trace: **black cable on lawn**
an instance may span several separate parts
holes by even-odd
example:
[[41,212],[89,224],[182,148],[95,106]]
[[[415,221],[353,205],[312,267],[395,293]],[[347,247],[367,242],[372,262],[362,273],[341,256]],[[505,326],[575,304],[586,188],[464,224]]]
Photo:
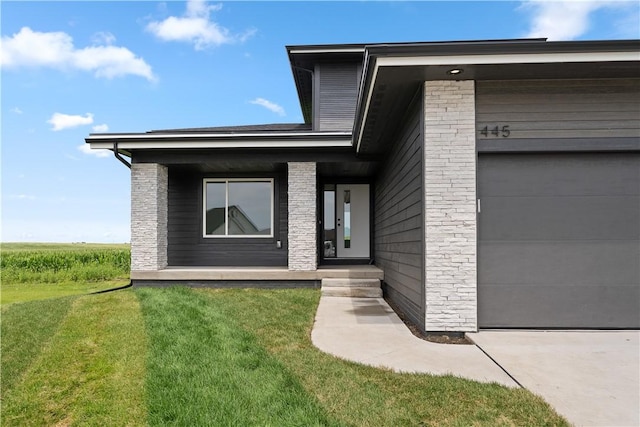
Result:
[[132,281],[131,281],[126,285],[118,287],[102,290],[89,293],[89,295],[101,294],[124,289],[132,287]]

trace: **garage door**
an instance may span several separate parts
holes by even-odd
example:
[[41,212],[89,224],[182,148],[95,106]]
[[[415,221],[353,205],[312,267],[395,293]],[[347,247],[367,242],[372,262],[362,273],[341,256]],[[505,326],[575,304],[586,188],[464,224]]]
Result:
[[479,223],[478,317],[480,327],[543,328],[640,328],[640,153],[548,153],[544,154],[480,154],[478,167]]

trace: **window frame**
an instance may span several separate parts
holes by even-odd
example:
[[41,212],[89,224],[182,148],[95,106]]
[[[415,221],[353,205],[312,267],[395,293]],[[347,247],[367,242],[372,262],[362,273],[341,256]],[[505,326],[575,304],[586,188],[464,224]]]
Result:
[[[202,237],[206,239],[224,239],[260,238],[265,239],[274,238],[275,208],[274,178],[265,178],[258,177],[254,178],[204,178],[202,189]],[[229,223],[228,219],[229,205],[229,184],[235,182],[245,182],[270,183],[270,234],[248,235],[232,235],[228,234]],[[207,183],[225,183],[225,234],[217,235],[207,234],[206,230],[207,212]]]

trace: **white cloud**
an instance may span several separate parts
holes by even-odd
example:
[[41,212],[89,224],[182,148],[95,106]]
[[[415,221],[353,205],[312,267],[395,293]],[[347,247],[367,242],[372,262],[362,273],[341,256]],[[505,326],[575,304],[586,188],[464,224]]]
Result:
[[[96,77],[112,78],[128,75],[135,75],[143,77],[150,81],[157,81],[149,64],[126,48],[108,45],[97,45],[78,49],[74,47],[72,37],[63,32],[36,32],[27,27],[23,27],[19,32],[10,37],[3,35],[0,50],[0,64],[6,68],[35,67],[46,67],[65,70],[72,69],[93,72]],[[115,38],[109,33],[102,33],[101,42],[115,41]]]
[[85,143],[78,146],[78,150],[85,154],[89,155],[93,155],[99,158],[111,157],[111,153],[109,150],[103,149],[91,149],[89,145]]
[[102,124],[98,125],[94,125],[92,129],[94,132],[101,133],[107,132],[109,128],[107,124]]
[[15,107],[10,110],[10,111],[16,114],[23,114],[23,112],[20,108],[16,107]]
[[283,107],[277,104],[263,98],[257,98],[249,102],[252,104],[261,106],[281,116],[285,116],[286,115],[285,111]]
[[171,16],[161,21],[154,21],[149,23],[145,29],[160,39],[166,41],[178,41],[192,43],[196,50],[201,50],[211,47],[238,42],[242,43],[255,34],[256,30],[252,29],[240,34],[233,34],[226,28],[213,21],[210,20],[211,13],[218,11],[222,8],[222,4],[214,5],[208,5],[205,1],[199,0],[191,0],[187,2],[187,9],[182,17]]
[[626,7],[635,2],[617,1],[569,0],[558,1],[533,0],[522,2],[522,10],[531,11],[531,28],[525,37],[540,38],[547,38],[551,40],[571,40],[579,37],[586,33],[589,29],[592,13],[603,8],[613,8]]
[[52,124],[52,131],[59,131],[64,129],[76,127],[84,125],[88,125],[93,123],[93,114],[87,112],[85,116],[77,115],[69,115],[55,112],[52,117],[46,122]]
[[92,42],[99,45],[101,44],[112,45],[116,40],[115,36],[112,33],[108,32],[101,32],[103,31],[95,33],[92,37]]

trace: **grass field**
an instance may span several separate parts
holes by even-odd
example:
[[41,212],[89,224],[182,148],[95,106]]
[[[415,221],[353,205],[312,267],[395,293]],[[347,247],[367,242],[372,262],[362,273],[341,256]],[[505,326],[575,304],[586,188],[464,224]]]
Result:
[[130,267],[130,245],[77,244],[20,243],[3,243],[0,247],[0,303],[5,304],[22,301],[26,301],[90,293],[96,291],[121,286],[127,283]]
[[[567,425],[541,398],[521,389],[510,389],[494,384],[483,384],[458,378],[395,373],[344,361],[318,351],[309,339],[319,295],[318,290],[219,290],[176,287],[167,289],[129,289],[96,295],[78,295],[3,304],[1,311],[2,426],[96,425],[257,426],[419,426]],[[54,282],[37,289],[59,285]],[[54,247],[42,250],[56,252]]]

